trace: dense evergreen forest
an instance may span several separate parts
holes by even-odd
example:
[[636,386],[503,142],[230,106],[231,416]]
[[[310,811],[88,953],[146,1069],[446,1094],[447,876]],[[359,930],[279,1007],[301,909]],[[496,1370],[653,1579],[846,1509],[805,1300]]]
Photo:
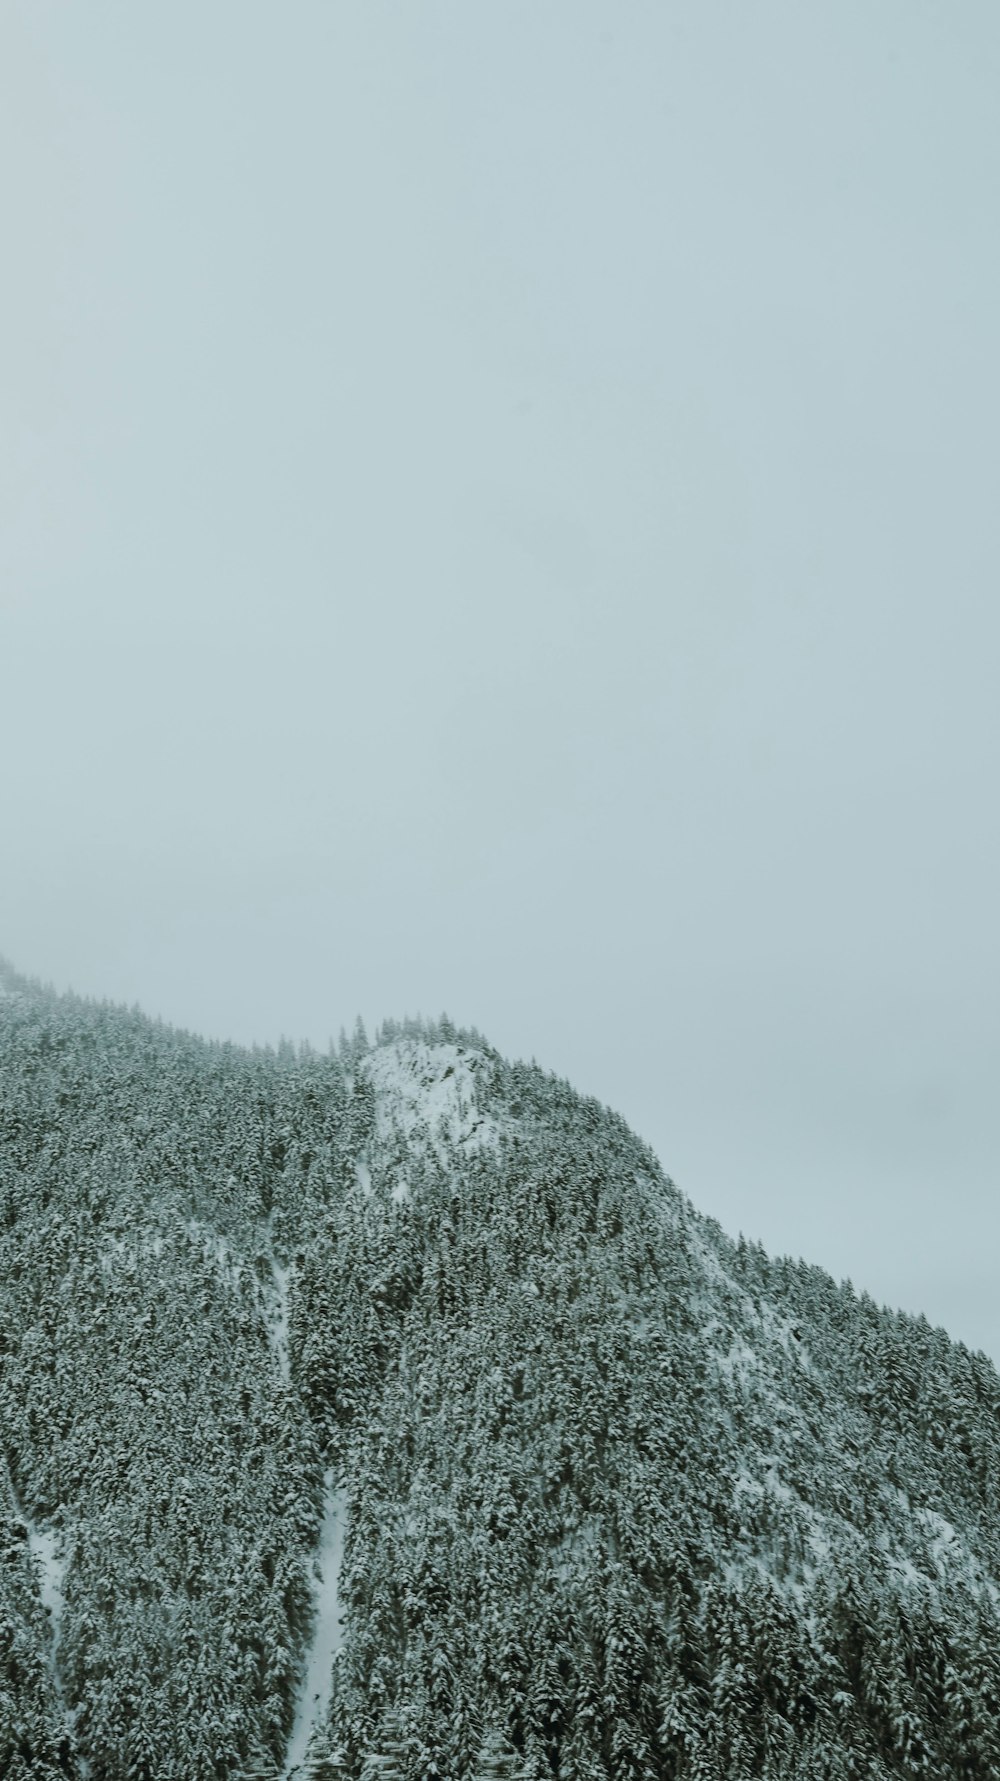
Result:
[[502,1774],[530,1781],[738,1781],[742,1778],[996,1777],[1000,1772],[1000,1380],[990,1363],[921,1320],[891,1313],[804,1263],[772,1259],[696,1213],[620,1118],[534,1066],[507,1063],[479,1036],[447,1023],[387,1025],[371,1045],[360,1028],[328,1053],[212,1044],[123,1009],[53,994],[0,967],[0,1774],[8,1781],[189,1781],[283,1774],[316,1619],[316,1555],[330,1479],[347,1509],[339,1584],[344,1636],[312,1743],[310,1772],[445,1781]]

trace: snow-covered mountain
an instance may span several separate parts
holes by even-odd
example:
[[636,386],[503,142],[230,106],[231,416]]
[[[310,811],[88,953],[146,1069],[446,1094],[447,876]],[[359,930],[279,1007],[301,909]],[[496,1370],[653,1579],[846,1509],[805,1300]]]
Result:
[[440,1024],[387,1026],[371,1046],[360,1029],[333,1056],[211,1045],[127,1011],[52,995],[0,970],[0,1775],[187,1781],[245,1775],[616,1777],[984,1777],[1000,1775],[1000,1381],[990,1363],[919,1320],[882,1310],[807,1264],[770,1258],[698,1215],[620,1118],[533,1066],[506,1063],[480,1036]]

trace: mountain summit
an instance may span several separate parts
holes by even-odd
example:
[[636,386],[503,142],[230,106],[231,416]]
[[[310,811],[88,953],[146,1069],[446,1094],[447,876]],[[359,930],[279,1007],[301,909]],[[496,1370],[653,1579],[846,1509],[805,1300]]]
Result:
[[478,1035],[441,1023],[386,1025],[372,1046],[360,1027],[332,1053],[211,1044],[131,1012],[45,991],[0,970],[0,1774],[12,1781],[215,1781],[252,1775],[595,1781],[993,1777],[1000,1773],[1000,1381],[989,1360],[798,1261],[775,1260],[699,1215],[619,1117],[534,1066],[507,1063]]

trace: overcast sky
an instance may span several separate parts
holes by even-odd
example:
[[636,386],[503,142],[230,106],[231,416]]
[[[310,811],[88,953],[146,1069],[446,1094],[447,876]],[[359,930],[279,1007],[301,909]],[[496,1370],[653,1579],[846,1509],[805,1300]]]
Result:
[[698,1206],[777,1250],[800,1254],[1000,1355],[999,833],[1000,11],[994,0],[758,1],[669,0],[172,2],[7,0],[0,15],[0,948],[20,970],[236,1040],[326,1039],[355,1020],[442,1010],[621,1109]]

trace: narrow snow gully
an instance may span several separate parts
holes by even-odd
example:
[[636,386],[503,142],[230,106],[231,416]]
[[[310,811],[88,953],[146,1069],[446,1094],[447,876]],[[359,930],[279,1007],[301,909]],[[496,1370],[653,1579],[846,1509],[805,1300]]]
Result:
[[[67,1562],[64,1536],[51,1526],[45,1526],[26,1513],[17,1491],[5,1456],[0,1451],[0,1507],[6,1501],[15,1521],[26,1534],[28,1551],[35,1569],[41,1603],[48,1621],[47,1662],[54,1696],[68,1732],[71,1728],[74,1716],[69,1708],[59,1668],[58,1651],[64,1602],[64,1580]],[[89,1776],[89,1769],[82,1758],[77,1758],[76,1773],[83,1778]]]
[[271,1343],[278,1362],[279,1374],[282,1384],[288,1386],[290,1379],[290,1360],[288,1326],[289,1318],[288,1306],[290,1269],[272,1258],[273,1286],[272,1311],[269,1327]]
[[266,1253],[272,1276],[270,1286],[265,1289],[265,1312],[269,1341],[277,1362],[280,1381],[286,1387],[290,1381],[289,1319],[289,1287],[291,1268],[278,1260],[273,1244],[273,1212],[266,1222]]
[[338,1582],[344,1544],[347,1496],[336,1488],[333,1472],[327,1471],[324,1481],[324,1509],[315,1561],[317,1580],[315,1596],[315,1622],[299,1693],[293,1726],[285,1758],[284,1781],[305,1776],[304,1766],[313,1735],[325,1726],[331,1700],[334,1662],[342,1644],[343,1633],[338,1591]]
[[63,1603],[63,1584],[65,1561],[61,1554],[59,1537],[54,1529],[42,1527],[27,1519],[28,1544],[31,1555],[40,1565],[40,1590],[42,1603],[49,1617],[51,1632],[52,1668],[57,1672],[57,1654]]
[[[64,1537],[53,1528],[44,1526],[27,1516],[23,1516],[28,1538],[29,1551],[38,1568],[41,1600],[48,1618],[50,1634],[48,1660],[54,1693],[62,1713],[67,1732],[71,1732],[75,1716],[69,1707],[59,1668],[59,1644],[64,1603],[64,1581],[66,1562]],[[78,1754],[75,1764],[75,1771],[82,1781],[86,1781],[90,1774],[89,1763]]]

